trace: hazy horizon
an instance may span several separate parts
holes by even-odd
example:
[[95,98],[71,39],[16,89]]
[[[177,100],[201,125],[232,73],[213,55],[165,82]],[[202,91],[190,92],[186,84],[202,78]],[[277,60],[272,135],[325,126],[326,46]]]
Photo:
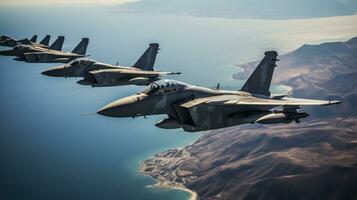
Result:
[[99,5],[106,4],[118,4],[118,5],[123,3],[135,1],[136,0],[103,0],[99,1],[93,0],[74,0],[76,1],[70,0],[0,0],[0,6],[1,4],[8,5],[43,5],[62,4],[101,4]]

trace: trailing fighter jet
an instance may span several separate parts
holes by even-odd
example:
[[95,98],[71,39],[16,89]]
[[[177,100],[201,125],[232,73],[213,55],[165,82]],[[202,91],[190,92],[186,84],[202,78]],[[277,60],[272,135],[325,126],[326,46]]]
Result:
[[33,63],[67,63],[78,58],[80,58],[87,57],[86,53],[87,47],[89,43],[89,39],[87,38],[83,38],[80,43],[76,46],[72,52],[67,52],[56,49],[49,49],[45,51],[24,53],[22,58],[20,58],[26,62]]
[[17,40],[11,37],[5,35],[1,35],[3,36],[0,36],[0,46],[14,47],[15,46],[19,44],[27,44],[36,43],[37,37],[37,35],[34,35],[30,40],[26,38],[26,39]]
[[47,35],[39,44],[32,42],[23,42],[27,44],[20,44],[16,45],[13,49],[9,50],[0,51],[0,55],[7,56],[16,56],[15,60],[23,61],[25,58],[25,54],[27,53],[40,52],[46,52],[54,50],[55,51],[60,51],[62,48],[64,40],[64,36],[60,36],[55,40],[51,46],[48,46],[49,41],[51,36]]
[[30,40],[26,38],[25,39],[17,40],[9,36],[3,35],[1,36],[0,37],[0,46],[14,47],[15,46],[19,44],[30,43],[35,43],[37,39],[37,35],[34,35]]
[[[115,101],[101,108],[97,113],[101,115],[112,117],[132,117],[164,114],[168,115],[168,117],[156,123],[156,127],[167,129],[183,128],[185,131],[192,132],[216,129],[248,123],[272,124],[279,123],[289,123],[294,121],[298,123],[309,114],[297,111],[303,106],[324,106],[341,103],[338,101],[332,101],[289,98],[284,95],[271,95],[269,90],[271,83],[273,72],[276,65],[277,52],[273,51],[265,52],[265,57],[258,66],[240,90],[232,91],[213,89],[191,85],[173,80],[161,80],[151,84],[141,92]],[[281,108],[276,110],[271,110],[274,108]]]
[[46,35],[39,43],[36,43],[37,37],[37,35],[34,35],[30,40],[28,39],[17,40],[12,38],[8,36],[2,35],[4,36],[0,36],[0,46],[14,47],[17,45],[29,45],[40,46],[46,48],[48,48],[49,43],[50,39],[50,35]]
[[155,60],[159,49],[159,44],[155,43],[151,43],[149,47],[135,64],[131,67],[127,67],[108,64],[98,62],[91,60],[75,60],[67,64],[56,67],[54,67],[42,72],[42,74],[55,77],[83,77],[83,80],[78,81],[79,84],[86,85],[90,85],[94,87],[112,86],[131,85],[147,85],[155,81],[159,80],[161,76],[165,75],[180,74],[179,72],[166,72],[154,71],[153,67],[154,67]]

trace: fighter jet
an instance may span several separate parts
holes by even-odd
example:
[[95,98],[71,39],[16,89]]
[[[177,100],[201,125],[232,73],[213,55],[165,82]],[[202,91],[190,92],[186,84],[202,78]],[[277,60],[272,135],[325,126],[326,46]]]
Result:
[[27,44],[36,43],[37,37],[37,35],[34,35],[30,40],[26,38],[26,39],[17,40],[11,37],[5,35],[1,35],[3,36],[0,36],[0,46],[14,47],[15,46],[19,44]]
[[152,83],[144,90],[134,95],[122,98],[107,105],[100,109],[97,113],[105,116],[122,118],[166,114],[168,117],[156,123],[156,127],[167,129],[183,128],[184,131],[191,132],[202,131],[216,129],[248,123],[273,124],[278,123],[290,123],[294,121],[299,123],[301,119],[310,116],[306,113],[298,111],[303,106],[324,106],[341,103],[338,101],[332,101],[290,98],[285,95],[271,95],[269,90],[271,83],[273,72],[276,66],[277,56],[277,52],[273,51],[265,52],[265,56],[252,74],[240,90],[232,91],[213,89],[191,85],[177,81],[171,80],[162,80]]
[[3,35],[1,36],[0,37],[0,46],[14,47],[15,46],[19,44],[28,43],[35,43],[37,39],[37,35],[34,35],[30,40],[26,38],[26,39],[17,40],[9,36]]
[[161,76],[165,75],[180,74],[180,72],[168,72],[154,71],[153,67],[154,67],[155,60],[159,49],[159,44],[155,43],[151,43],[149,47],[135,64],[131,67],[127,67],[108,64],[98,62],[91,60],[75,60],[67,64],[56,67],[54,67],[42,72],[42,74],[55,77],[83,77],[83,80],[78,81],[79,84],[86,85],[90,85],[94,87],[112,86],[133,85],[147,85],[155,81],[159,80]]
[[59,36],[56,40],[51,46],[48,46],[49,41],[51,36],[47,35],[39,44],[32,42],[22,42],[27,44],[20,44],[16,45],[13,49],[9,50],[0,51],[0,55],[7,56],[16,56],[15,60],[17,60],[21,61],[25,59],[25,54],[27,53],[40,52],[45,52],[53,50],[58,51],[60,51],[62,48],[64,40],[64,36]]
[[37,35],[34,35],[30,40],[26,38],[27,39],[17,40],[12,38],[8,36],[2,35],[4,36],[0,36],[0,46],[14,47],[17,45],[28,45],[39,46],[44,48],[48,48],[49,43],[50,39],[50,35],[46,35],[39,43],[36,43],[37,37]]
[[89,39],[87,38],[83,38],[80,43],[76,46],[72,52],[65,52],[65,51],[49,49],[45,51],[24,53],[22,58],[20,58],[26,62],[33,63],[67,63],[78,58],[80,58],[87,57],[86,52],[89,41]]

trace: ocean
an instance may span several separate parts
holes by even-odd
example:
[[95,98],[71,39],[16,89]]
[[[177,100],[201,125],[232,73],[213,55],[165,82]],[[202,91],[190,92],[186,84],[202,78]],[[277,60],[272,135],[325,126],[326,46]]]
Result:
[[[43,76],[40,72],[57,64],[31,64],[15,61],[10,57],[0,57],[0,199],[10,200],[81,199],[101,199],[112,200],[131,199],[135,200],[148,199],[187,199],[189,195],[183,191],[159,190],[145,187],[154,183],[153,179],[138,173],[139,162],[158,152],[171,148],[184,146],[196,140],[200,134],[185,133],[181,130],[164,130],[156,128],[153,124],[165,116],[151,116],[147,118],[125,119],[109,118],[97,115],[84,115],[94,112],[111,101],[142,90],[142,87],[133,86],[98,88],[93,88],[77,84],[75,78],[55,78]],[[102,62],[129,66],[133,64],[147,47],[150,42],[158,42],[162,46],[157,58],[156,69],[163,71],[181,71],[183,75],[168,77],[193,84],[214,87],[220,82],[223,88],[238,89],[242,86],[243,81],[232,80],[232,74],[241,70],[233,65],[261,59],[265,50],[276,50],[282,54],[291,51],[305,43],[316,44],[327,41],[347,40],[357,34],[355,23],[357,16],[346,16],[316,19],[292,20],[264,20],[209,18],[200,18],[185,16],[142,15],[116,12],[116,6],[82,5],[34,5],[30,6],[0,6],[0,35],[5,34],[20,39],[37,34],[41,40],[46,34],[52,35],[52,40],[60,34],[66,37],[64,49],[72,50],[82,37],[90,37],[88,52],[91,58]],[[274,86],[274,92],[284,92],[284,86]]]

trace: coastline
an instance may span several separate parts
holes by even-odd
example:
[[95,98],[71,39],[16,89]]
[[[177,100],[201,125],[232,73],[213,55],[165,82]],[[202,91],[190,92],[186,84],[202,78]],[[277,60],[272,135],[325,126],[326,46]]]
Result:
[[189,189],[183,185],[182,184],[179,186],[168,187],[164,187],[160,185],[160,181],[159,181],[155,179],[157,181],[156,183],[152,185],[149,185],[146,187],[150,188],[166,190],[178,190],[186,192],[190,194],[190,196],[188,200],[197,200],[198,195],[197,194],[195,191]]
[[146,187],[167,190],[180,190],[186,192],[190,194],[189,200],[197,200],[198,196],[196,192],[188,188],[183,184],[186,180],[191,180],[190,175],[187,179],[184,177],[177,175],[176,171],[179,167],[178,166],[185,160],[190,158],[189,153],[183,148],[174,148],[176,149],[171,149],[161,153],[153,155],[152,157],[146,160],[140,162],[139,172],[154,179],[157,182]]

